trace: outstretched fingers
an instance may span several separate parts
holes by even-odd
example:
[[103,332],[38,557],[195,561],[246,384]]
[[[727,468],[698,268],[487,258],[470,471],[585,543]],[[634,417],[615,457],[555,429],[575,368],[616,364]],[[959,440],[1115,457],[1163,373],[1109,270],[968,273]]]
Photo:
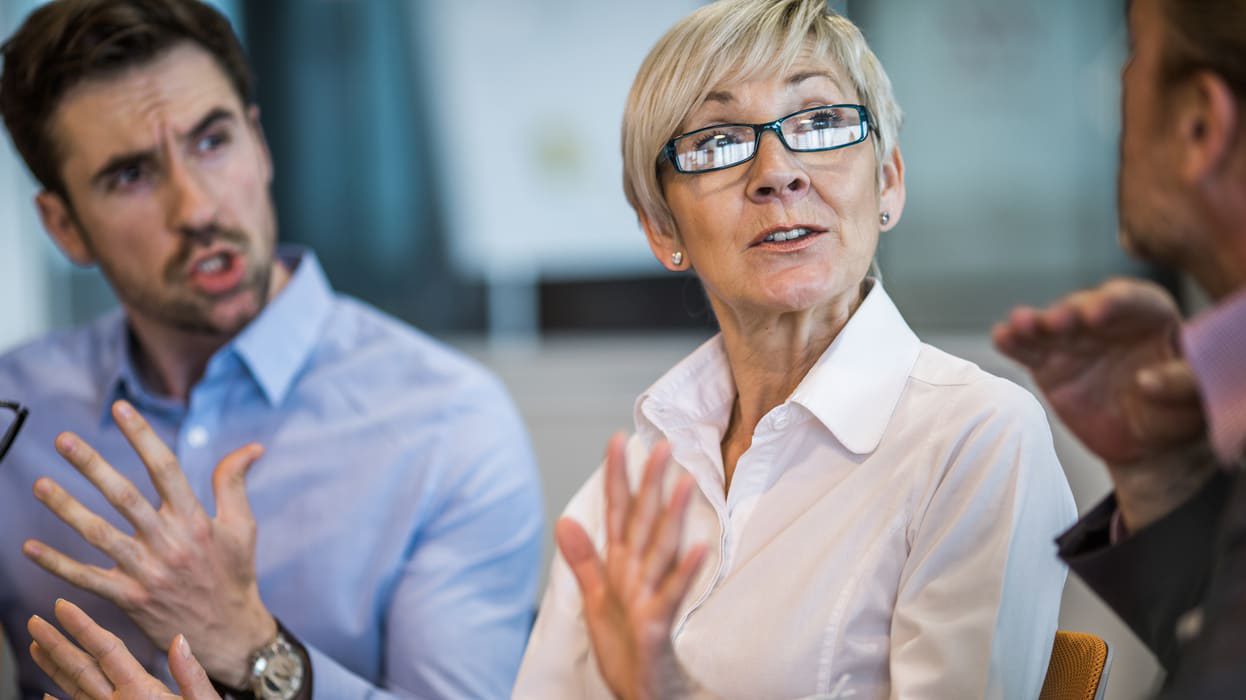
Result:
[[62,599],[56,602],[55,613],[58,620],[65,629],[94,660],[113,686],[122,686],[136,682],[149,676],[143,666],[134,658],[120,638],[99,625],[86,613],[73,603]]
[[123,476],[90,445],[75,434],[66,432],[58,435],[55,441],[57,452],[88,480],[125,519],[133,525],[138,533],[150,535],[160,530],[161,523],[155,508],[151,505],[133,483]]
[[27,628],[33,640],[29,649],[32,659],[55,683],[71,697],[79,697],[104,699],[111,696],[113,687],[92,657],[74,644],[52,625],[39,616],[34,616],[28,621]]
[[628,515],[626,538],[628,549],[634,553],[642,553],[653,535],[655,524],[662,509],[663,484],[666,471],[670,458],[670,447],[666,442],[660,442],[652,450],[645,466],[640,486],[632,501],[632,507]]
[[608,547],[614,547],[623,543],[625,537],[627,520],[632,498],[626,474],[626,464],[625,451],[626,437],[621,433],[615,433],[608,442],[606,453],[603,483],[604,489],[607,536]]
[[664,612],[668,617],[674,614],[680,603],[687,595],[698,571],[706,558],[708,553],[708,546],[703,543],[691,547],[683,557],[674,571],[670,573],[663,582],[658,592],[664,603],[665,608]]
[[690,475],[683,475],[673,489],[671,497],[650,537],[641,570],[641,583],[656,590],[675,565],[683,535],[685,515],[689,504],[694,483]]
[[143,416],[127,401],[118,401],[113,404],[112,414],[122,433],[144,463],[154,486],[162,499],[176,512],[183,515],[191,515],[202,511],[202,507],[195,495],[184,473],[176,456],[160,438]]

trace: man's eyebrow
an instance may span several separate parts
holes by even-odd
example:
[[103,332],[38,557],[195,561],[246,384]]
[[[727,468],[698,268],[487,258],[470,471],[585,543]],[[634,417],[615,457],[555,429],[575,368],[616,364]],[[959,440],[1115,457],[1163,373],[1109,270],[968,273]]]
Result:
[[234,112],[222,107],[218,107],[213,109],[191,128],[183,138],[187,140],[192,140],[219,123],[236,120],[236,116]]
[[[157,149],[153,148],[119,154],[112,157],[101,167],[91,179],[92,185],[100,185],[116,173],[127,168],[154,161]],[[212,110],[195,124],[180,140],[192,141],[217,124],[236,120],[235,112],[219,107]]]
[[118,172],[135,166],[154,161],[156,157],[156,149],[147,149],[115,155],[111,158],[91,177],[92,186],[104,185],[108,179]]

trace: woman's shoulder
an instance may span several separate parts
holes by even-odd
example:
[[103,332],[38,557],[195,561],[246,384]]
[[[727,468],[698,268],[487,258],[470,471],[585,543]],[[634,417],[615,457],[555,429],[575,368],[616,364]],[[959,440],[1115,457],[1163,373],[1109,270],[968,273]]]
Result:
[[1030,391],[1011,380],[988,371],[974,362],[924,342],[910,374],[909,400],[915,402],[917,408],[925,407],[941,416],[943,424],[955,424],[957,415],[970,422],[986,421],[1010,423],[1048,430],[1046,414],[1038,400]]

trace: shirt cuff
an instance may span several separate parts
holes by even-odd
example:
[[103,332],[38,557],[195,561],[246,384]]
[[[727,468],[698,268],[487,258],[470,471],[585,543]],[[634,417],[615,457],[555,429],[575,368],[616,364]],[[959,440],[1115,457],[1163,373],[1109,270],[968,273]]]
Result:
[[1124,523],[1122,514],[1118,507],[1112,513],[1109,524],[1109,545],[1116,545],[1129,537],[1129,531]]
[[[304,671],[302,684],[298,693],[294,696],[293,700],[310,700],[313,695],[312,690],[313,682],[313,669],[310,656],[305,645],[282,624],[278,618],[274,617],[279,632],[294,648],[301,658]],[[209,679],[222,700],[256,700],[254,693],[248,689],[242,690],[231,688],[220,683],[214,679]]]

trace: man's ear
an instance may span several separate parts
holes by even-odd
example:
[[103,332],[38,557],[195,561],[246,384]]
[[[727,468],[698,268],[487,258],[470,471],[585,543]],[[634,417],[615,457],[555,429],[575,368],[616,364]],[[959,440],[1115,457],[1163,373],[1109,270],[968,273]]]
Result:
[[906,192],[904,176],[905,172],[905,167],[900,147],[896,145],[889,156],[884,162],[880,170],[880,216],[886,213],[887,223],[880,225],[880,230],[889,231],[897,225],[902,216],[906,201]]
[[57,246],[75,265],[88,266],[96,262],[95,256],[71,207],[64,197],[49,190],[43,190],[35,197],[35,203],[44,227]]
[[1229,166],[1234,154],[1242,113],[1232,90],[1220,75],[1207,71],[1199,71],[1190,79],[1187,89],[1174,99],[1178,142],[1181,149],[1179,174],[1190,184],[1200,183]]
[[678,235],[675,231],[668,231],[666,226],[659,224],[653,219],[645,215],[640,215],[640,224],[644,230],[652,252],[660,264],[670,271],[679,271],[688,269],[690,265],[688,253],[683,247]]
[[260,120],[260,110],[258,105],[251,105],[246,111],[248,126],[257,142],[262,157],[266,184],[271,185],[273,174],[273,164],[270,150]]

